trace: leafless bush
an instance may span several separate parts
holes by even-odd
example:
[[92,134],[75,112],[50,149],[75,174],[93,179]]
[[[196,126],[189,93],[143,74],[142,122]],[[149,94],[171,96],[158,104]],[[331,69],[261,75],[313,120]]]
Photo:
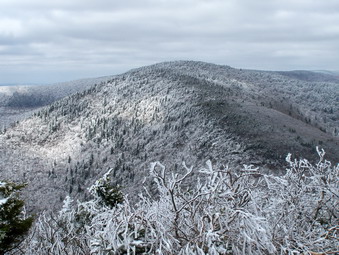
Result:
[[[193,173],[193,168],[183,164],[184,174],[180,175],[168,172],[165,166],[158,162],[151,164],[150,173],[157,186],[159,193],[159,199],[155,199],[146,192],[140,196],[140,201],[133,207],[127,199],[112,208],[101,202],[95,191],[100,184],[100,180],[90,189],[95,198],[90,201],[73,203],[68,197],[62,210],[52,217],[42,215],[36,225],[30,241],[26,245],[26,254],[180,254],[184,255],[199,254],[318,254],[334,254],[339,252],[338,242],[339,228],[338,218],[339,198],[339,165],[334,166],[324,159],[324,151],[317,148],[320,159],[314,166],[304,159],[292,160],[291,155],[287,155],[288,168],[285,175],[281,176],[262,174],[259,169],[252,166],[244,166],[243,170],[238,172],[226,167],[213,167],[211,162],[207,160],[206,167],[200,170],[195,184],[188,187],[182,183]],[[108,179],[108,174],[101,179]]]

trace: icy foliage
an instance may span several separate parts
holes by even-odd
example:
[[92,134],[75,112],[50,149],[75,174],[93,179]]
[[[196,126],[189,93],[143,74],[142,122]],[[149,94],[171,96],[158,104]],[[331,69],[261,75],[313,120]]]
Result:
[[127,198],[114,207],[104,206],[94,191],[101,186],[99,181],[90,189],[95,198],[87,202],[72,202],[68,197],[61,212],[49,217],[43,215],[39,218],[31,237],[27,241],[23,250],[25,254],[166,254],[198,255],[229,254],[315,254],[319,253],[334,254],[339,251],[338,241],[339,235],[338,209],[339,205],[339,165],[333,166],[323,158],[324,150],[318,150],[320,160],[314,166],[304,159],[294,161],[289,154],[287,159],[289,166],[284,176],[265,175],[252,166],[245,166],[240,172],[224,166],[215,167],[208,160],[205,168],[199,170],[195,185],[187,185],[186,181],[194,173],[194,169],[183,164],[184,173],[176,174],[167,170],[165,166],[158,162],[151,164],[150,172],[158,191],[158,198],[149,195],[147,191],[141,195],[138,204],[132,205]]
[[267,210],[266,218],[271,222],[273,238],[275,242],[280,244],[283,251],[289,251],[291,254],[312,249],[318,251],[335,253],[339,251],[339,164],[333,167],[330,162],[324,159],[325,152],[317,147],[317,151],[320,158],[319,162],[315,165],[310,164],[306,159],[299,160],[292,160],[290,153],[286,159],[290,166],[284,176],[279,178],[265,177],[266,186],[268,187],[267,194],[262,200],[268,205],[262,208]]

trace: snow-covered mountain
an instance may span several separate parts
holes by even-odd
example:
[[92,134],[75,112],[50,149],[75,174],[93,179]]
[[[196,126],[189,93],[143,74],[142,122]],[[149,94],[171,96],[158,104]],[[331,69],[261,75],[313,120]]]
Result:
[[259,165],[268,171],[274,171],[277,165],[282,165],[287,152],[308,158],[315,157],[315,146],[319,145],[327,151],[328,158],[335,162],[339,161],[338,150],[339,146],[338,129],[339,124],[338,83],[321,81],[311,82],[279,73],[236,69],[230,67],[191,61],[179,61],[162,63],[133,70],[92,86],[88,89],[57,101],[37,111],[33,116],[18,123],[0,135],[0,179],[8,179],[27,182],[26,199],[31,210],[57,207],[67,194],[83,197],[85,189],[108,169],[113,167],[113,176],[114,182],[123,186],[124,192],[133,195],[140,191],[149,168],[150,162],[157,161],[174,166],[172,170],[182,169],[179,166],[183,160],[189,165],[201,165],[208,159],[235,167],[245,164]]
[[105,82],[113,77],[105,77],[85,79],[78,80],[48,85],[6,86],[0,86],[0,129],[7,127],[12,123],[23,119],[29,116],[39,108],[47,105],[66,96],[85,90],[97,83]]

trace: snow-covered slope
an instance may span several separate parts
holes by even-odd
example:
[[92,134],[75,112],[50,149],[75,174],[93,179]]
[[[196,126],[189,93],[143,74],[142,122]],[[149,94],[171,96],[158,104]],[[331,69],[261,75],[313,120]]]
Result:
[[10,124],[23,119],[31,115],[37,109],[52,103],[64,97],[87,89],[97,83],[105,82],[113,77],[104,77],[78,80],[48,85],[38,86],[0,86],[0,129],[3,127],[8,127]]
[[338,146],[339,140],[337,136],[338,118],[338,84],[318,82],[311,83],[289,78],[280,74],[256,71],[241,70],[199,62],[181,61],[164,63],[137,69],[115,77],[106,82],[94,85],[89,89],[64,98],[36,112],[34,116],[21,122],[10,128],[0,136],[0,178],[29,182],[26,194],[30,209],[52,208],[59,205],[67,193],[83,198],[85,189],[109,168],[113,168],[113,178],[116,183],[122,185],[126,193],[133,195],[140,191],[144,178],[148,173],[150,162],[160,161],[168,165],[174,165],[173,171],[180,169],[179,164],[185,160],[187,164],[201,165],[209,159],[237,167],[243,163],[261,165],[268,170],[282,164],[288,151],[311,159],[314,154],[315,146],[320,145],[325,148],[331,160],[338,162]]

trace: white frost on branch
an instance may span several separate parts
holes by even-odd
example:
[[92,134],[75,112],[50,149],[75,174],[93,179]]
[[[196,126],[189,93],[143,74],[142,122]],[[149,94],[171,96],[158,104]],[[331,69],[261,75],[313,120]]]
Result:
[[[85,202],[72,203],[71,199],[67,198],[62,209],[58,215],[50,216],[42,215],[37,223],[30,242],[27,241],[25,254],[66,254],[169,254],[189,255],[246,254],[250,255],[261,254],[312,254],[321,253],[334,254],[338,252],[339,224],[338,220],[339,196],[339,165],[333,166],[324,159],[324,151],[317,149],[321,161],[314,165],[304,159],[293,161],[291,155],[286,156],[289,166],[284,176],[266,175],[253,166],[246,166],[240,171],[221,166],[216,168],[211,161],[206,161],[206,167],[199,171],[195,184],[190,186],[184,185],[194,171],[183,163],[183,174],[169,172],[159,161],[151,164],[150,173],[158,189],[158,200],[148,194],[140,195],[139,203],[132,205],[127,199],[113,207],[104,206],[96,199]],[[108,179],[109,172],[89,189],[93,192],[101,182]]]

